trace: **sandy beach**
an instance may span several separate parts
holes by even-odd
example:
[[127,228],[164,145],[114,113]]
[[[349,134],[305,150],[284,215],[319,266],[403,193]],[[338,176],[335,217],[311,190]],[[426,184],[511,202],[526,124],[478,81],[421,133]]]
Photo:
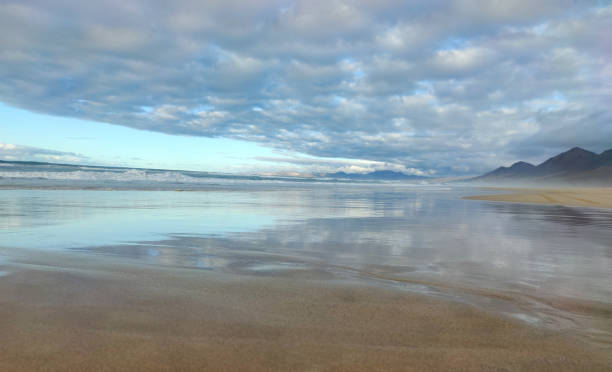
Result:
[[612,188],[560,188],[556,189],[544,188],[540,189],[532,188],[488,188],[488,189],[509,191],[509,194],[480,195],[476,196],[467,196],[463,199],[493,201],[523,203],[530,203],[556,205],[574,206],[604,208],[612,208]]
[[189,269],[166,268],[127,263],[103,257],[95,260],[80,255],[43,253],[14,259],[2,269],[9,273],[0,279],[0,371],[54,371],[77,370],[97,371],[284,370],[335,370],[358,371],[385,370],[420,371],[428,370],[579,371],[608,371],[612,362],[605,352],[587,345],[571,335],[538,328],[463,304],[443,301],[429,297],[354,283],[229,275]]

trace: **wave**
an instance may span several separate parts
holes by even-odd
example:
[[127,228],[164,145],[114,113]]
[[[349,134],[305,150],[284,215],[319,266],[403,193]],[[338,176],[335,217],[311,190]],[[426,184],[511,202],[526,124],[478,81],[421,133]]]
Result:
[[73,171],[64,171],[60,172],[54,171],[16,171],[14,172],[0,171],[0,178],[17,179],[35,179],[62,180],[105,181],[132,182],[162,182],[185,183],[195,183],[202,182],[202,178],[191,177],[175,171],[159,172],[148,172],[144,170],[129,169],[121,172],[113,171],[85,171],[81,170]]
[[116,169],[96,170],[52,170],[25,170],[21,169],[14,171],[0,170],[0,179],[9,180],[21,180],[27,183],[39,181],[59,182],[64,181],[84,182],[91,184],[103,186],[108,183],[133,184],[149,184],[153,185],[168,184],[190,184],[195,185],[226,184],[253,183],[281,183],[326,182],[322,180],[313,178],[307,179],[300,179],[237,175],[216,174],[188,171],[169,171],[134,169],[120,170]]
[[188,184],[190,188],[196,188],[212,185],[267,184],[290,184],[319,183],[328,184],[341,183],[347,185],[383,185],[407,187],[438,187],[442,185],[422,182],[414,183],[399,181],[367,180],[369,181],[341,180],[311,177],[311,178],[276,177],[218,174],[203,172],[171,170],[164,170],[117,168],[101,168],[77,166],[61,166],[51,165],[55,169],[49,169],[47,165],[43,166],[20,166],[16,169],[0,169],[0,180],[5,180],[4,184],[15,183],[38,186],[62,184],[67,181],[71,181],[80,186],[84,185],[104,187],[118,185],[122,187],[150,187],[157,188],[174,187],[173,185]]

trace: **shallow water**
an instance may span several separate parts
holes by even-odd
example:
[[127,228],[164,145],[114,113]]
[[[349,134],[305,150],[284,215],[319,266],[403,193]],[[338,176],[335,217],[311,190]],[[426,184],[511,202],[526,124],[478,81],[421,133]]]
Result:
[[[612,299],[612,211],[605,210],[462,200],[461,196],[483,193],[479,189],[391,184],[364,185],[356,184],[234,184],[223,189],[189,192],[166,191],[36,190],[0,190],[0,246],[21,249],[64,250],[109,256],[151,264],[222,271],[242,275],[294,276],[307,279],[359,280],[398,286],[403,289],[430,294],[437,294],[427,283],[447,282],[453,285],[610,303]],[[498,303],[488,306],[531,323],[539,316],[534,309],[543,304],[530,305],[534,311],[529,314]],[[489,303],[448,287],[446,292],[456,298],[484,306]]]

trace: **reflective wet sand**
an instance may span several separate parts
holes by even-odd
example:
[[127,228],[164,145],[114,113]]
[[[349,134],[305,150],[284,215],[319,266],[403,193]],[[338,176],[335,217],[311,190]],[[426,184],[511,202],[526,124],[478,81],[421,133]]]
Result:
[[475,189],[424,188],[381,185],[369,186],[305,185],[181,193],[169,191],[0,190],[0,339],[0,370],[205,370],[379,370],[609,370],[612,364],[612,211],[599,209],[461,200],[462,196],[473,194]]
[[50,371],[81,370],[98,371],[253,370],[403,370],[460,370],[607,371],[612,361],[604,350],[588,346],[571,334],[539,328],[465,304],[355,282],[232,275],[194,269],[181,269],[123,263],[111,258],[102,258],[94,262],[83,256],[53,253],[16,258],[11,267],[12,273],[0,280],[0,339],[0,369],[15,371],[45,370]]

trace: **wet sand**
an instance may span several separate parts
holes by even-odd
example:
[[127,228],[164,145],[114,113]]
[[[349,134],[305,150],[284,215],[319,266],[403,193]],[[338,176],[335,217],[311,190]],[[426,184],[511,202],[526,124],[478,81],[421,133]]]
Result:
[[9,274],[0,278],[0,371],[54,371],[77,370],[97,371],[284,370],[335,370],[358,371],[385,370],[418,371],[430,370],[543,371],[609,371],[612,365],[609,354],[585,344],[570,334],[537,328],[466,305],[369,285],[339,281],[234,275],[191,269],[180,269],[129,263],[111,258],[59,253],[41,253],[29,256],[18,253],[2,268]]
[[505,190],[512,192],[508,194],[482,195],[464,197],[464,199],[494,201],[521,203],[530,203],[571,206],[575,206],[605,208],[612,208],[612,188],[570,188],[548,189],[524,188],[489,188],[495,190]]

